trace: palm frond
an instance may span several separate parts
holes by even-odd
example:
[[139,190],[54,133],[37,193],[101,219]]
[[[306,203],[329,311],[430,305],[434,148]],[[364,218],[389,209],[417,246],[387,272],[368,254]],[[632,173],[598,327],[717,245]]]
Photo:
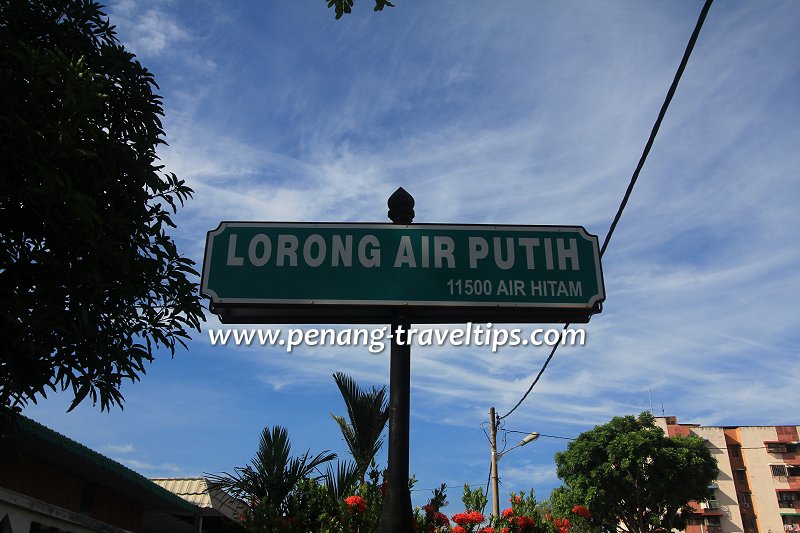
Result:
[[359,480],[358,475],[357,467],[355,463],[350,461],[337,461],[335,468],[329,463],[323,478],[329,496],[335,504],[353,492]]
[[337,372],[333,376],[336,383],[344,400],[350,422],[348,424],[343,417],[332,416],[339,426],[345,440],[356,463],[360,478],[362,479],[371,461],[382,445],[381,435],[388,421],[389,413],[385,387],[381,388],[361,389],[350,376],[341,372]]
[[333,459],[337,456],[327,450],[312,457],[309,450],[299,457],[291,457],[291,445],[287,430],[280,426],[263,429],[256,455],[247,466],[235,469],[233,473],[225,473],[217,475],[207,475],[211,486],[225,491],[253,506],[263,500],[268,501],[276,509],[283,508],[288,497],[299,481],[306,478],[321,464]]

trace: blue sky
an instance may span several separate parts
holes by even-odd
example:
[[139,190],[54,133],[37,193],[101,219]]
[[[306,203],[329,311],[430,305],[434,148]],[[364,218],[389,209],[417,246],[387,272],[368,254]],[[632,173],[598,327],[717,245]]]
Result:
[[[187,180],[197,193],[178,216],[174,236],[182,252],[201,263],[206,233],[222,220],[386,222],[386,198],[400,185],[416,197],[416,222],[580,225],[603,239],[636,164],[703,2],[484,2],[399,0],[396,7],[374,14],[368,1],[358,0],[354,13],[336,22],[323,1],[233,2],[124,0],[109,3],[109,12],[122,40],[156,76],[164,102],[167,146],[158,152],[166,169]],[[615,416],[652,410],[706,425],[798,424],[800,257],[797,235],[800,194],[800,107],[796,98],[800,79],[800,4],[730,0],[714,4],[654,147],[603,262],[607,299],[603,311],[586,326],[587,345],[559,350],[533,394],[506,422],[505,429],[572,437]],[[263,426],[285,425],[298,452],[330,449],[346,457],[346,448],[329,413],[344,414],[344,407],[330,374],[344,370],[366,386],[388,384],[389,356],[357,348],[307,348],[291,352],[255,347],[211,347],[206,329],[220,324],[212,315],[187,350],[160,356],[140,383],[124,386],[125,409],[104,413],[87,404],[66,415],[67,397],[55,394],[24,413],[152,478],[229,471],[251,459]],[[413,501],[419,506],[442,481],[451,486],[449,514],[459,511],[462,484],[486,484],[490,448],[480,427],[493,404],[502,415],[520,399],[547,355],[547,349],[412,348],[410,465],[419,480]],[[542,499],[557,485],[553,456],[567,441],[545,438],[509,454],[499,463],[503,492],[533,488]]]

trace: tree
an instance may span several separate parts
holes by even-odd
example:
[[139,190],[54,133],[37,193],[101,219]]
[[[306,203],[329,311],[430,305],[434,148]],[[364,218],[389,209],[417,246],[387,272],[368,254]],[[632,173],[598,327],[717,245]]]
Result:
[[225,473],[207,476],[211,486],[245,502],[250,508],[250,519],[265,527],[276,524],[292,515],[293,507],[291,497],[303,480],[308,480],[317,467],[335,458],[335,454],[325,451],[312,457],[309,450],[297,457],[292,457],[290,440],[286,429],[280,426],[263,429],[256,455],[247,466],[236,468],[233,473]]
[[[344,14],[350,14],[355,0],[326,0],[328,8],[334,7],[336,13],[335,17],[338,21]],[[382,11],[386,6],[390,7],[394,7],[394,4],[388,0],[375,0],[374,11]]]
[[15,411],[51,390],[72,390],[72,409],[88,396],[104,410],[124,402],[120,389],[123,380],[137,381],[160,348],[173,354],[177,344],[184,345],[192,328],[198,330],[202,312],[192,261],[180,255],[166,230],[174,225],[171,217],[193,191],[173,174],[165,173],[156,156],[156,146],[164,143],[161,119],[163,112],[153,75],[121,46],[101,6],[92,0],[0,0],[0,159],[0,337],[4,340],[0,365],[0,411]]
[[378,389],[374,387],[368,390],[361,389],[351,377],[338,371],[333,376],[345,402],[350,423],[343,417],[330,414],[337,423],[356,464],[356,471],[361,484],[363,484],[366,472],[372,460],[382,445],[381,435],[388,421],[389,413],[385,387]]
[[567,485],[571,498],[591,509],[591,523],[607,531],[627,531],[631,533],[647,533],[657,530],[685,529],[690,510],[689,500],[702,501],[709,496],[708,486],[716,477],[718,472],[716,462],[700,437],[693,436],[668,438],[655,424],[654,416],[645,412],[637,418],[632,416],[614,417],[610,422],[583,433],[568,445],[567,451],[556,453],[557,474]]

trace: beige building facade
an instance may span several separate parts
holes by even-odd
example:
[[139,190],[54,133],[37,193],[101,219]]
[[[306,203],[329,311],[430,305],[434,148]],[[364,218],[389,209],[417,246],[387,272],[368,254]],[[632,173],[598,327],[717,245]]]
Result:
[[707,446],[718,462],[719,477],[711,486],[714,496],[707,501],[692,504],[696,511],[685,533],[763,533],[800,532],[800,426],[704,426],[678,423],[676,417],[657,417],[657,423],[668,436],[683,435],[695,435],[705,440]]

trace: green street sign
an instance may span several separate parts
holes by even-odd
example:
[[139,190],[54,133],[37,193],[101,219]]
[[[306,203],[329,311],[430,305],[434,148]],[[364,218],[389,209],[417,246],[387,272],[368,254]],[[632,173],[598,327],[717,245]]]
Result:
[[202,293],[211,299],[212,308],[226,322],[383,322],[399,313],[413,322],[454,322],[488,320],[514,322],[584,322],[600,309],[605,298],[597,237],[576,226],[527,226],[329,223],[222,222],[218,228],[208,233],[201,285]]

